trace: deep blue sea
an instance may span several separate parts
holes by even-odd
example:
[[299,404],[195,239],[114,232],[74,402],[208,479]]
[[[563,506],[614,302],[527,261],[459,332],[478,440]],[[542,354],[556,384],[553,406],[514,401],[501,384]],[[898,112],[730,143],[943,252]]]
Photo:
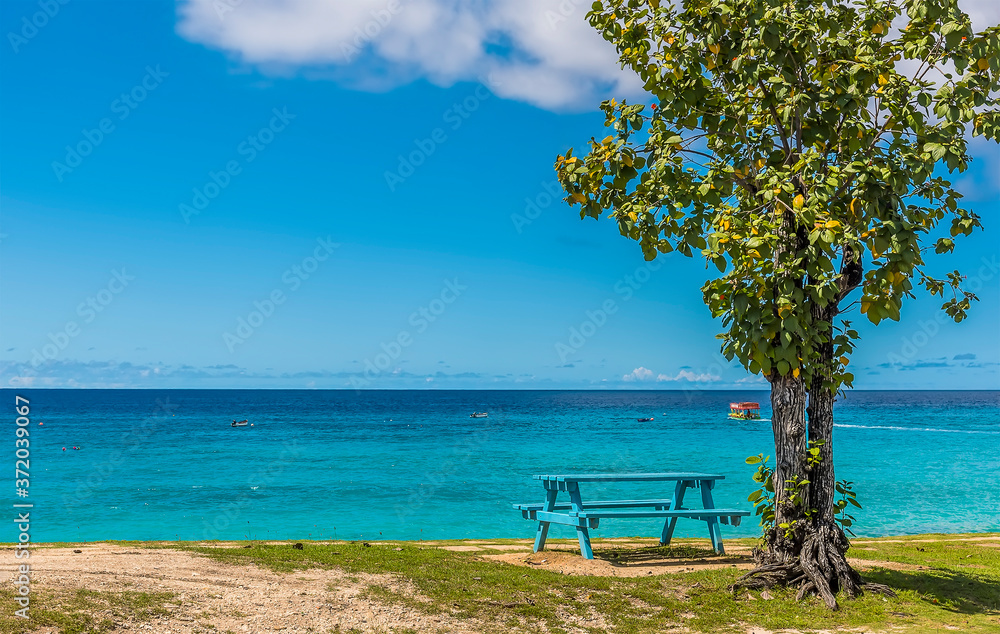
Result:
[[[730,400],[759,400],[765,419],[771,415],[767,392],[438,391],[133,390],[1,390],[8,414],[13,479],[16,393],[30,399],[30,496],[19,500],[10,481],[11,503],[32,503],[31,541],[88,541],[106,539],[419,539],[533,537],[535,527],[510,508],[511,502],[542,501],[544,491],[531,475],[543,473],[700,471],[725,475],[714,492],[717,506],[751,508],[746,498],[753,486],[747,455],[774,452],[769,421],[732,421],[726,417]],[[850,392],[836,404],[835,455],[837,477],[853,480],[864,509],[856,513],[858,535],[1000,531],[1000,392]],[[584,498],[671,496],[666,487],[634,484],[583,487]],[[605,520],[593,536],[658,535],[657,520]],[[757,521],[751,517],[738,528],[723,526],[723,537],[758,535]],[[704,522],[680,521],[678,536],[705,536]],[[253,427],[231,428],[232,419],[249,419]],[[552,537],[572,536],[569,530],[552,527]],[[485,409],[490,417],[472,420],[468,414]],[[18,538],[9,523],[4,542]]]

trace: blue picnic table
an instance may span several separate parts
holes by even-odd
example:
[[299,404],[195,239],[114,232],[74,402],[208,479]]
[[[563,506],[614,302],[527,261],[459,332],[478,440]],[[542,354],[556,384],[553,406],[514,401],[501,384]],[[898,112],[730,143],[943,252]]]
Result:
[[[660,545],[669,545],[677,520],[683,518],[706,521],[714,552],[724,554],[719,523],[739,525],[742,517],[750,515],[750,511],[716,508],[712,496],[712,490],[718,480],[724,479],[724,475],[697,473],[628,473],[615,474],[534,475],[533,479],[541,481],[545,492],[545,502],[513,504],[513,508],[521,511],[524,519],[539,521],[534,546],[535,553],[544,548],[549,526],[551,523],[576,527],[581,553],[586,559],[594,559],[588,530],[598,528],[600,519],[617,518],[664,518],[660,539]],[[667,499],[583,501],[580,483],[609,483],[613,482],[674,482],[673,498]],[[691,509],[683,507],[685,492],[690,488],[701,489],[702,509]],[[569,497],[569,503],[556,503],[559,491],[565,491]]]

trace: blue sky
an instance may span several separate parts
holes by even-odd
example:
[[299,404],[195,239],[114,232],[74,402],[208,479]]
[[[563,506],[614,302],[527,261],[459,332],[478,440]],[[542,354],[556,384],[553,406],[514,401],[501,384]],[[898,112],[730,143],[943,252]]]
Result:
[[[368,387],[728,389],[763,385],[719,356],[715,324],[701,301],[700,286],[712,273],[702,261],[667,255],[650,267],[610,222],[583,221],[557,198],[552,167],[554,156],[604,130],[595,106],[606,96],[636,96],[635,81],[614,66],[614,55],[589,28],[576,4],[506,0],[459,10],[435,2],[275,3],[229,0],[221,16],[216,2],[5,2],[0,5],[0,140],[0,380],[6,385],[109,387]],[[853,362],[859,389],[999,388],[1000,254],[997,247],[1000,152],[977,142],[973,167],[960,182],[987,228],[932,264],[936,272],[961,268],[983,300],[961,326],[936,318],[936,302],[923,297],[907,305],[901,322],[861,328],[863,338]]]

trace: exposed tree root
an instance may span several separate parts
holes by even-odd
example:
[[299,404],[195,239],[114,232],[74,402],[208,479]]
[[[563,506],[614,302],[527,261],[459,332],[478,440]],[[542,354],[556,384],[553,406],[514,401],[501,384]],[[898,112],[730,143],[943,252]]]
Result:
[[895,592],[887,585],[875,583],[869,583],[865,582],[862,587],[864,591],[868,591],[877,594],[892,598],[897,596]]
[[859,574],[848,563],[845,556],[849,543],[840,528],[835,525],[822,525],[818,527],[812,527],[803,540],[797,557],[787,561],[774,561],[790,557],[776,555],[772,552],[755,550],[754,556],[760,565],[737,580],[730,588],[734,593],[739,589],[764,589],[782,586],[798,589],[796,600],[801,600],[812,594],[818,595],[830,609],[837,610],[838,606],[835,596],[838,591],[852,598],[860,596],[865,590],[891,597],[897,596],[888,586],[864,582]]

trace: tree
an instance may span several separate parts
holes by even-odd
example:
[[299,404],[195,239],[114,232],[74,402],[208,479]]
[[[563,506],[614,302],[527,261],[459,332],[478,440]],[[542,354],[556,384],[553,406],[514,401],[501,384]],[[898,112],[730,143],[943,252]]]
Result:
[[722,353],[770,381],[776,464],[770,481],[775,491],[774,517],[755,556],[759,566],[738,581],[735,587],[767,587],[781,582],[818,595],[834,609],[837,591],[856,597],[866,585],[844,558],[850,543],[834,517],[833,401],[855,379],[847,368],[859,334],[840,316],[856,308],[868,321],[898,320],[902,303],[918,286],[944,300],[942,307],[957,323],[977,297],[964,289],[958,271],[938,280],[924,265],[927,252],[951,253],[955,238],[982,226],[943,173],[963,172],[969,164],[967,132],[998,142],[1000,123],[998,104],[1000,26],[976,34],[955,0],[681,0],[674,6],[654,0],[598,0],[587,18],[618,50],[622,66],[636,72],[656,101],[651,107],[612,100],[600,104],[612,133],[602,140],[591,139],[588,154],[577,158],[571,149],[554,164],[569,204],[580,205],[581,218],[611,213],[621,234],[638,242],[647,261],[675,250],[686,256],[703,255],[721,274],[703,285],[704,298],[713,315],[723,320]]

